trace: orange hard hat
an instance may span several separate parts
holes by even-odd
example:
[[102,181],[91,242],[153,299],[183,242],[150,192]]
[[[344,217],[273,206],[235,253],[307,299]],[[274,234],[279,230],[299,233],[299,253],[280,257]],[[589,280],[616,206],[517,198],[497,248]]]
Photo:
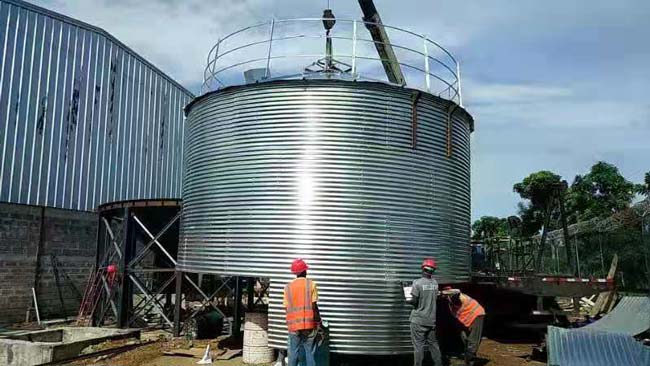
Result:
[[421,268],[424,269],[426,268],[435,269],[437,268],[437,263],[436,265],[435,259],[431,258],[425,258],[423,262]]
[[304,260],[299,258],[294,260],[291,265],[291,272],[294,274],[299,274],[305,271],[309,268],[307,264],[306,264]]

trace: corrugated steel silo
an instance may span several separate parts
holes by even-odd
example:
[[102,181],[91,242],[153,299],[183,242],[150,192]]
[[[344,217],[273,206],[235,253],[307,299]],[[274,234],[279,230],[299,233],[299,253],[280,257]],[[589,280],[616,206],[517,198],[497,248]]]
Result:
[[271,346],[284,347],[287,335],[281,296],[283,286],[292,278],[288,268],[293,258],[303,257],[311,267],[309,275],[319,283],[321,313],[331,323],[331,350],[342,353],[387,354],[411,352],[408,319],[409,307],[404,303],[399,282],[417,279],[422,258],[433,255],[439,263],[438,282],[454,283],[469,280],[470,168],[470,134],[473,128],[473,118],[456,103],[421,91],[382,83],[336,80],[282,80],[219,89],[196,99],[187,107],[183,193],[184,207],[178,269],[184,271],[270,278],[269,334]]

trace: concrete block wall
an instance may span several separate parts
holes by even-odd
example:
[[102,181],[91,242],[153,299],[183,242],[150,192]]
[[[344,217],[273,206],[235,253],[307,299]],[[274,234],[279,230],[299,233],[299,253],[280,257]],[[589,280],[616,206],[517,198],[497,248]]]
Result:
[[35,287],[38,245],[40,236],[41,208],[33,206],[25,206],[9,204],[0,204],[0,324],[24,320],[26,311],[31,303],[31,288]]
[[0,324],[19,322],[25,320],[25,314],[32,302],[31,287],[36,289],[41,319],[57,318],[76,314],[92,267],[95,261],[97,229],[97,217],[96,213],[0,203]]

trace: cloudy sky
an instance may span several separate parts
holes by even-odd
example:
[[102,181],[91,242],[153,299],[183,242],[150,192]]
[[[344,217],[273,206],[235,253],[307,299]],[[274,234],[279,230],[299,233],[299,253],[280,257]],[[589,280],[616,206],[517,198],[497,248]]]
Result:
[[[488,215],[506,216],[515,212],[518,199],[511,186],[531,172],[544,169],[555,171],[570,181],[578,173],[585,173],[598,159],[616,164],[628,179],[639,182],[650,166],[650,2],[643,0],[548,0],[544,1],[480,0],[374,0],[385,23],[406,28],[427,35],[453,52],[462,64],[464,103],[477,122],[472,142],[473,166],[472,178],[473,218]],[[194,92],[198,93],[207,53],[220,35],[269,18],[319,17],[327,0],[33,0],[36,4],[104,28]],[[329,0],[337,18],[360,18],[360,11],[355,0]]]

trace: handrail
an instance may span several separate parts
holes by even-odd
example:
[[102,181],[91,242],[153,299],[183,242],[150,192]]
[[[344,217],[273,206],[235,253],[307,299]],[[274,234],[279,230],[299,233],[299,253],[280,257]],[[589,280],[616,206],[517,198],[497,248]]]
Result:
[[[389,46],[403,54],[397,65],[404,69],[406,85],[398,85],[422,90],[453,101],[462,106],[460,64],[448,50],[427,37],[408,30],[384,24],[357,20],[337,19],[337,24],[328,37],[320,27],[314,31],[312,22],[322,22],[325,18],[296,18],[292,19],[275,19],[241,28],[219,39],[208,52],[202,87],[203,93],[233,85],[245,84],[242,72],[252,68],[259,69],[263,76],[257,75],[254,83],[282,79],[309,78],[332,78],[338,77],[354,80],[372,80],[392,84],[385,76],[379,64],[394,61],[381,58],[373,47],[363,46],[368,44]],[[360,34],[359,25],[371,25],[383,27],[390,32],[389,36],[399,41],[383,42],[374,40]],[[325,55],[325,46],[322,53],[312,51],[319,39],[324,41],[328,38],[332,41],[334,50],[331,55]],[[302,26],[301,31],[282,29],[288,25]],[[281,69],[274,67],[281,59]],[[310,57],[311,65],[304,62]],[[263,51],[258,48],[267,45]],[[308,47],[308,52],[302,52]]]

